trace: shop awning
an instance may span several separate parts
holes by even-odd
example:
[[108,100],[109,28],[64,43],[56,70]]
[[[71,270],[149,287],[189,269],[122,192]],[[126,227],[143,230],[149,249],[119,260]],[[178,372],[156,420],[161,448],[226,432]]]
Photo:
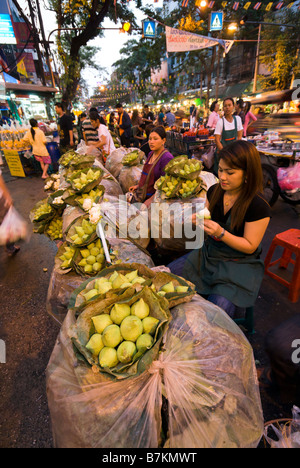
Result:
[[23,94],[30,94],[37,93],[41,95],[44,95],[56,93],[59,91],[55,88],[50,86],[34,85],[35,84],[16,83],[11,83],[7,82],[6,81],[5,86],[6,91],[11,90],[9,91],[19,92]]
[[[220,86],[218,90],[218,99],[223,99],[227,97],[238,98],[242,97],[249,86],[251,86],[251,82],[243,82],[245,83],[240,83],[229,86]],[[212,98],[216,96],[216,91],[214,86],[211,93],[210,92],[210,97],[213,97]]]
[[296,87],[292,89],[285,90],[279,91],[274,91],[263,93],[261,93],[251,100],[251,104],[255,105],[256,104],[266,104],[281,103],[291,101],[293,100],[292,94],[296,91]]

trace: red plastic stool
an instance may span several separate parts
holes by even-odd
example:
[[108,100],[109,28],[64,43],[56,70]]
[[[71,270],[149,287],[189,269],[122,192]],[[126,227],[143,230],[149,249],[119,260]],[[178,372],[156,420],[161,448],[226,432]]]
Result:
[[[290,301],[294,303],[298,301],[300,292],[300,230],[296,229],[290,229],[286,231],[278,234],[274,238],[265,259],[265,273],[282,284],[289,288],[289,293],[288,297]],[[270,271],[269,268],[279,262],[281,268],[287,268],[290,263],[294,265],[292,279],[290,282],[275,273]],[[271,261],[275,250],[278,245],[284,248],[282,256],[278,259],[272,262]],[[294,252],[296,256],[295,260],[291,258]]]

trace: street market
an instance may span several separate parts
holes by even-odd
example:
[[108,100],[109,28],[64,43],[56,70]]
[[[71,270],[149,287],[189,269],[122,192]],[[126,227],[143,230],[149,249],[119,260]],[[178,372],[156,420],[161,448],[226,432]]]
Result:
[[[216,80],[198,88],[184,88],[178,73],[184,96],[169,94],[162,67],[148,78],[119,79],[117,64],[109,82],[99,85],[90,97],[84,98],[78,82],[74,96],[65,74],[64,81],[53,71],[44,31],[40,47],[45,49],[42,85],[35,83],[33,70],[28,91],[19,66],[17,76],[8,60],[14,50],[1,46],[1,76],[0,169],[0,371],[1,385],[0,447],[5,448],[87,448],[128,450],[132,449],[196,451],[202,448],[300,448],[300,337],[299,310],[300,284],[300,140],[299,57],[290,71],[291,88],[258,92],[257,54],[254,58],[254,79],[235,89]],[[154,10],[143,21],[143,33],[151,42],[153,29],[165,29],[167,53],[211,50],[220,75],[236,39],[181,30],[166,25],[167,15],[153,20]],[[7,0],[7,12],[26,18],[26,11],[14,0]],[[120,21],[128,19],[140,33],[127,5],[118,2]],[[98,2],[99,13],[106,6],[114,17],[116,1]],[[35,0],[28,10],[41,19],[40,4]],[[205,2],[204,10],[213,25],[213,3]],[[258,52],[264,18],[260,18],[259,36],[255,43]],[[65,31],[78,37],[74,27],[65,22]],[[132,24],[122,22],[121,34],[127,34]],[[35,50],[37,64],[43,52]]]

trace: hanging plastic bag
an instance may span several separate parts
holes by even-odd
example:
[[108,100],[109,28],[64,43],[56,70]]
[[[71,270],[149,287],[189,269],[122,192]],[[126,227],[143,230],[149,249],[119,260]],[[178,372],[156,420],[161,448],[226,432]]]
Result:
[[0,226],[0,245],[5,245],[8,243],[13,243],[22,240],[28,241],[30,237],[30,233],[28,225],[22,217],[13,206],[11,206],[4,218],[2,223]]

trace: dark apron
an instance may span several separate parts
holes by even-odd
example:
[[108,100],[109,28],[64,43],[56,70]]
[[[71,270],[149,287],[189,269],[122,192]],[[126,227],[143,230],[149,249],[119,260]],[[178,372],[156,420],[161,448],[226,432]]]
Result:
[[[183,277],[195,284],[197,292],[201,295],[206,296],[213,294],[217,294],[226,298],[235,305],[243,308],[253,306],[256,300],[264,274],[264,263],[260,258],[261,250],[261,246],[252,254],[248,255],[231,248],[222,241],[218,241],[210,236],[205,241],[202,248],[195,250],[188,256],[183,269]],[[230,215],[226,223],[220,225],[230,232]]]
[[[237,140],[238,133],[237,130],[237,120],[235,116],[233,116],[235,124],[235,128],[231,130],[225,130],[225,124],[224,117],[222,118],[223,122],[223,128],[221,136],[221,143],[223,147],[224,147],[233,142]],[[215,154],[214,163],[214,172],[216,176],[218,173],[218,149]]]

